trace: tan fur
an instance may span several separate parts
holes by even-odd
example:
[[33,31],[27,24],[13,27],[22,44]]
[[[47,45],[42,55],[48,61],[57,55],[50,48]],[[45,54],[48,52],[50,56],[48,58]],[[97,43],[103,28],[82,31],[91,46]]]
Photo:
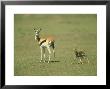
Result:
[[47,42],[54,42],[55,41],[53,37],[48,37],[47,40]]
[[40,41],[41,42],[44,40],[46,40],[46,43],[55,42],[55,41],[54,37],[50,36],[49,37],[41,38]]

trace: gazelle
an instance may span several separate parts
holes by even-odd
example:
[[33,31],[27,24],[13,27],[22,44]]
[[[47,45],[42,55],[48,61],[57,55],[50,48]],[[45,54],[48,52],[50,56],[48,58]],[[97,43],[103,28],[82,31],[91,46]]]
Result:
[[44,63],[45,61],[45,51],[46,47],[49,53],[49,57],[48,64],[50,62],[51,56],[51,49],[50,48],[54,49],[53,50],[54,58],[55,56],[55,52],[54,48],[55,48],[54,42],[55,42],[53,38],[52,37],[42,38],[39,36],[39,34],[42,29],[40,28],[37,29],[37,31],[34,27],[35,35],[35,40],[37,40],[38,41],[41,52],[41,58],[40,62],[42,62],[43,61],[43,57],[44,57]]
[[89,61],[85,52],[80,50],[79,52],[76,48],[74,51],[76,58],[77,60],[78,58],[80,62],[79,63],[83,64],[82,58],[83,59],[87,59],[88,64],[89,62]]

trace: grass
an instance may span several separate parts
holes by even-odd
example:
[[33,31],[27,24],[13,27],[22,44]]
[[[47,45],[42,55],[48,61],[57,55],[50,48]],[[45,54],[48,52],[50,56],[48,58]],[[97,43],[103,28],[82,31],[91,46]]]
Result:
[[[14,75],[17,76],[96,76],[97,74],[97,27],[97,15],[95,14],[15,14],[14,19]],[[54,36],[56,40],[55,45],[56,54],[56,58],[54,60],[52,56],[52,62],[48,64],[49,63],[40,63],[40,49],[37,42],[34,40],[34,36],[35,34],[33,28],[38,26],[42,28],[42,30],[40,36],[43,37],[50,36]],[[74,48],[85,50],[85,51],[87,54],[90,61],[90,63],[89,64],[85,63],[83,64],[78,64],[77,60],[74,60],[73,49],[76,49]],[[48,51],[47,54],[48,56]]]

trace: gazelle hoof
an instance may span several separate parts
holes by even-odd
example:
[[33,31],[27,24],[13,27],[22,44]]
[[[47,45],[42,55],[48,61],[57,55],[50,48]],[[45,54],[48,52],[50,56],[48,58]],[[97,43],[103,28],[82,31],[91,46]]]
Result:
[[83,62],[78,62],[78,64],[83,64]]
[[42,62],[42,60],[39,61]]

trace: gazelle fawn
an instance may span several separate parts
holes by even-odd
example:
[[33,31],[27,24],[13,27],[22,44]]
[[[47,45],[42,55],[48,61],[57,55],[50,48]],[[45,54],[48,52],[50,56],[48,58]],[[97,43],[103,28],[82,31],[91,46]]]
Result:
[[79,63],[83,64],[83,61],[81,60],[86,59],[89,64],[89,61],[86,53],[83,51],[75,49],[74,51],[76,59],[79,59]]
[[42,29],[40,28],[35,29],[34,27],[35,35],[35,40],[39,42],[38,43],[40,48],[41,53],[41,57],[40,62],[43,62],[41,61],[45,62],[45,49],[47,49],[49,54],[48,57],[49,57],[48,62],[49,63],[51,59],[51,52],[52,54],[51,49],[52,47],[54,58],[55,56],[55,49],[54,51],[55,47],[55,44],[54,46],[55,40],[54,41],[53,37],[49,37],[45,38],[40,37],[40,34],[38,33],[40,33]]

